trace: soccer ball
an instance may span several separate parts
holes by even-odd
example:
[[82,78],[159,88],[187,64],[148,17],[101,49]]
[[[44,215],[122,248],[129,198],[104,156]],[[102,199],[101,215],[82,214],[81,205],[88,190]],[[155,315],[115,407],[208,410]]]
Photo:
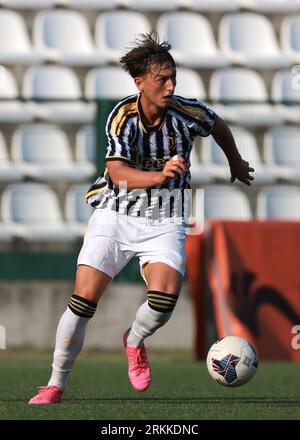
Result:
[[237,336],[227,336],[215,342],[211,347],[207,355],[207,367],[211,377],[219,383],[226,386],[233,387],[239,386],[246,383],[255,375],[258,365],[258,360],[256,350],[247,340]]

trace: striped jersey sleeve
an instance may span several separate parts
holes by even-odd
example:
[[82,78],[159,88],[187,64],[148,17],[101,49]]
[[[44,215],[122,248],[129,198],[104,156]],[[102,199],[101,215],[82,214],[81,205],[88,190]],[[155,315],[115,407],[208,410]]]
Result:
[[106,133],[108,141],[106,156],[106,161],[113,160],[122,160],[128,163],[131,159],[131,143],[132,131],[134,123],[134,119],[137,114],[136,94],[134,97],[125,99],[118,104],[109,115],[106,126]]
[[176,104],[172,106],[175,107],[176,111],[186,117],[193,125],[193,129],[196,136],[198,135],[204,137],[206,137],[211,134],[215,124],[217,116],[215,112],[204,104],[196,99],[189,99],[176,96]]

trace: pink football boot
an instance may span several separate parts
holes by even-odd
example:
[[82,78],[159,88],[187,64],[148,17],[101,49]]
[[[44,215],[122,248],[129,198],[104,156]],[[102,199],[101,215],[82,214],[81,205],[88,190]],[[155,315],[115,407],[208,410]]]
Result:
[[128,329],[123,336],[123,340],[128,360],[128,375],[131,383],[133,387],[138,391],[142,391],[146,390],[149,386],[151,381],[151,376],[149,363],[148,358],[144,344],[137,347],[132,347],[127,345],[127,337],[131,329]]
[[29,404],[56,404],[61,402],[62,396],[64,390],[58,388],[57,386],[52,385],[50,386],[45,386],[39,387],[39,391],[38,394],[29,401]]

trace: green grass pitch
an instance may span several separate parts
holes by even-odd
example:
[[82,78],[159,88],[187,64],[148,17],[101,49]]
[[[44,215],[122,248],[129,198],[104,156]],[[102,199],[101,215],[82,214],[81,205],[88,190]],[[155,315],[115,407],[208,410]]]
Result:
[[204,362],[194,362],[190,353],[156,353],[149,351],[152,371],[152,385],[145,393],[138,393],[132,389],[127,377],[127,362],[123,353],[107,354],[109,353],[82,354],[75,364],[63,402],[59,405],[43,406],[29,406],[27,402],[36,392],[36,387],[46,384],[50,372],[51,356],[31,353],[11,353],[3,349],[0,353],[0,419],[21,420],[68,419],[89,420],[158,420],[245,419],[300,419],[300,377],[298,364],[261,362],[256,375],[249,384],[236,388],[226,388],[216,383],[210,378]]

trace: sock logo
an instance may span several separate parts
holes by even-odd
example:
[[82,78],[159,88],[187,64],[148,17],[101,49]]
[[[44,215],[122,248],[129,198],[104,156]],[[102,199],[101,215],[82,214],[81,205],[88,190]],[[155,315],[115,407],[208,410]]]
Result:
[[75,343],[76,343],[76,339],[75,339],[71,337],[65,336],[64,339],[65,344],[71,345]]

